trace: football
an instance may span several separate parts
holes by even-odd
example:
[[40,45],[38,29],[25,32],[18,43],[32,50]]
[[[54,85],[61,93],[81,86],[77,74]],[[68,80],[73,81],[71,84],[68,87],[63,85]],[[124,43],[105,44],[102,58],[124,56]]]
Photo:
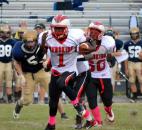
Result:
[[85,54],[89,52],[89,48],[90,48],[88,44],[86,43],[82,43],[81,45],[80,43],[79,49],[79,53],[84,54]]

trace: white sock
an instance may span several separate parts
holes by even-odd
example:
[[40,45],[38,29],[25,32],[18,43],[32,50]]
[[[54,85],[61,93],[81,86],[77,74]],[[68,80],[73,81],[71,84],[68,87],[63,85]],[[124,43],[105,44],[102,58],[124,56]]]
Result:
[[0,92],[0,98],[4,97],[3,96],[3,92]]
[[62,99],[66,99],[66,95],[63,91],[62,94]]
[[34,98],[38,98],[38,92],[34,92]]
[[45,96],[45,98],[48,98],[48,93],[46,91]]

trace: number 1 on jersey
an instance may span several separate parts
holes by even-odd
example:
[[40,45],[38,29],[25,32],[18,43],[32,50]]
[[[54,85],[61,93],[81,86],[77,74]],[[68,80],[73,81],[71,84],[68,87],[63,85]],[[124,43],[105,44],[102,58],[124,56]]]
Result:
[[63,64],[64,59],[64,55],[63,54],[59,54],[59,63],[58,67],[62,67],[66,65]]

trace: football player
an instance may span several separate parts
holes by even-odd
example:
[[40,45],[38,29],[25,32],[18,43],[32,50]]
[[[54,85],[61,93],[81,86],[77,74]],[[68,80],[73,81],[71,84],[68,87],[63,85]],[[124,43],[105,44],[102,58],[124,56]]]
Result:
[[20,42],[16,43],[12,51],[12,53],[14,61],[14,66],[16,71],[20,78],[20,82],[22,89],[22,96],[16,103],[15,110],[14,108],[13,114],[13,118],[19,118],[19,115],[21,110],[24,105],[28,105],[32,103],[33,101],[33,94],[36,84],[40,84],[40,86],[45,88],[46,92],[47,90],[49,81],[47,80],[48,74],[44,71],[43,66],[44,57],[45,53],[41,47],[37,42],[37,35],[36,31],[28,31],[26,32],[25,32],[23,37],[23,41],[18,41]]
[[138,93],[137,88],[135,83],[136,81],[136,76],[140,85],[140,91],[142,94],[142,72],[141,74],[142,70],[142,60],[139,56],[141,55],[142,45],[142,41],[140,37],[140,33],[139,28],[135,27],[134,27],[130,29],[130,37],[131,39],[127,41],[124,45],[124,49],[128,52],[129,56],[128,60],[126,61],[125,62],[125,72],[126,74],[129,78],[130,85],[130,89],[132,94],[130,102],[135,102],[137,98],[137,91]]
[[89,111],[85,110],[83,106],[79,104],[77,96],[75,91],[71,89],[70,85],[70,81],[74,79],[74,78],[77,72],[78,73],[76,64],[77,62],[77,55],[78,57],[77,47],[80,43],[86,41],[86,39],[83,31],[78,29],[74,30],[73,29],[69,29],[70,23],[70,21],[67,16],[62,15],[58,15],[54,17],[50,26],[51,30],[46,40],[46,45],[50,51],[51,65],[52,65],[51,72],[51,79],[49,89],[49,94],[50,98],[49,105],[49,118],[48,123],[45,129],[46,130],[55,130],[56,119],[57,107],[60,95],[61,95],[62,91],[68,96],[75,109],[77,110],[78,114],[90,121],[92,120]]
[[100,96],[104,105],[104,109],[106,113],[106,119],[107,117],[108,121],[113,122],[114,120],[114,114],[112,108],[112,101],[113,93],[112,89],[111,78],[110,67],[107,61],[107,55],[112,56],[115,46],[115,42],[113,38],[109,36],[104,36],[105,28],[103,24],[99,22],[91,22],[88,28],[87,36],[92,40],[95,48],[94,48],[92,52],[86,55],[84,55],[85,59],[88,59],[89,61],[90,68],[91,72],[91,82],[89,86],[87,87],[91,87],[87,90],[90,90],[86,93],[88,100],[89,106],[92,112],[94,119],[98,124],[98,126],[102,126],[102,119],[99,107],[97,103],[97,90],[99,90]]
[[[42,23],[37,23],[34,28],[37,32],[38,34],[38,44],[42,46],[41,47],[45,50],[46,53],[45,45],[46,39],[48,32],[46,29],[45,25]],[[62,104],[61,100],[59,100],[58,107],[58,109],[61,115],[61,119],[68,119],[68,117],[64,110],[63,104]],[[45,104],[48,100],[48,97],[47,92],[45,92],[44,88],[40,87],[39,94],[40,92],[40,98],[41,102],[43,99],[45,102]],[[50,74],[48,71],[48,77],[46,78],[50,79]],[[45,67],[46,66],[48,65],[44,62],[43,66],[45,63]],[[46,56],[45,54],[46,58],[48,58],[47,54]],[[35,94],[36,96],[36,92],[34,92]],[[46,69],[46,67],[44,68]],[[45,96],[45,100],[44,98]]]
[[6,24],[2,24],[1,26],[0,24],[0,36],[1,34],[0,39],[0,101],[3,101],[2,97],[3,95],[3,91],[2,89],[3,85],[3,81],[5,81],[6,85],[5,84],[6,88],[6,93],[8,101],[8,103],[12,103],[12,80],[13,76],[12,61],[12,53],[11,55],[12,49],[16,41],[12,39],[11,38],[11,30],[10,26]]

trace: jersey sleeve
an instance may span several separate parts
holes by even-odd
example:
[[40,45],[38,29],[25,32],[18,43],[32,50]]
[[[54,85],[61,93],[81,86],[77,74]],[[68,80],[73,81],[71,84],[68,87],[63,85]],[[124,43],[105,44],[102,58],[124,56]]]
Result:
[[14,60],[21,61],[22,57],[23,59],[21,49],[20,45],[23,43],[19,42],[16,42],[12,50],[12,56]]
[[69,34],[72,38],[73,36],[73,39],[75,39],[77,45],[79,45],[81,43],[86,41],[86,39],[84,31],[80,29],[72,29],[72,31],[71,29]]
[[106,48],[108,53],[114,52],[116,50],[115,41],[111,36],[103,36],[101,44],[102,45]]

